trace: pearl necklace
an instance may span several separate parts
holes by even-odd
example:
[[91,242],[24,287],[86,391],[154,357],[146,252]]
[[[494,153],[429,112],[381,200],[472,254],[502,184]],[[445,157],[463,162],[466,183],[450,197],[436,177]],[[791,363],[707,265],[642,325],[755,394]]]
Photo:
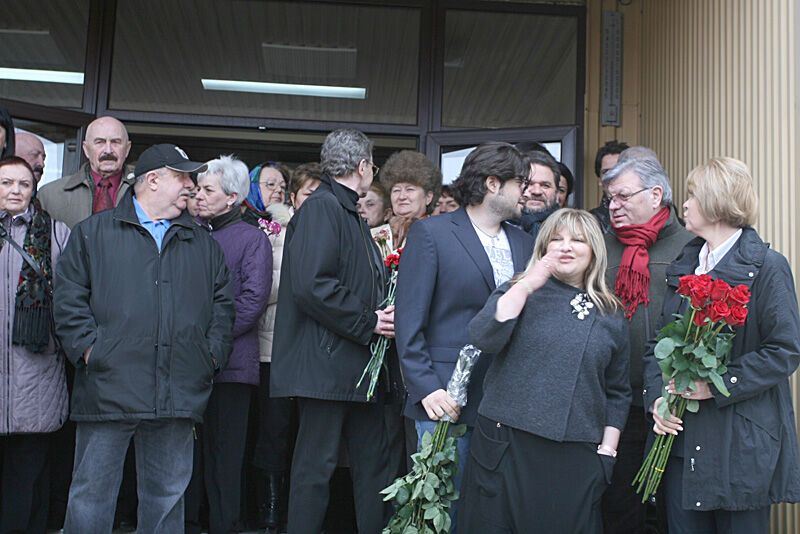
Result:
[[570,302],[573,309],[572,313],[577,315],[578,320],[582,320],[589,315],[589,310],[594,307],[594,304],[590,301],[587,293],[579,292]]

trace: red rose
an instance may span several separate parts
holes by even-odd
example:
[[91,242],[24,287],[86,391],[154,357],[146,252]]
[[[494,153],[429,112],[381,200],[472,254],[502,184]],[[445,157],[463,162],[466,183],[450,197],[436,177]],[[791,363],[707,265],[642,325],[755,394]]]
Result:
[[743,306],[750,302],[750,290],[746,285],[742,284],[737,286],[730,290],[727,297],[730,305],[732,306],[736,304]]
[[702,284],[693,284],[690,290],[691,303],[693,307],[698,308],[703,308],[710,295],[710,291],[709,288]]
[[716,301],[711,304],[708,308],[708,315],[712,322],[716,322],[722,319],[727,318],[730,314],[731,310],[727,303],[723,301]]
[[393,269],[399,267],[400,255],[396,253],[387,255],[384,261],[385,266]]
[[705,309],[699,309],[695,311],[693,318],[693,322],[696,326],[701,327],[703,326],[706,319],[708,317]]
[[718,279],[713,281],[710,292],[710,298],[714,301],[724,301],[726,298],[731,288],[724,280]]
[[[743,306],[739,305],[731,305],[729,315],[726,319],[726,323],[732,326],[740,326],[744,325],[748,312],[747,308]],[[743,285],[738,287],[744,287]]]
[[686,296],[690,296],[691,284],[692,281],[695,277],[695,275],[686,275],[679,278],[679,283],[678,288],[676,292],[681,295]]

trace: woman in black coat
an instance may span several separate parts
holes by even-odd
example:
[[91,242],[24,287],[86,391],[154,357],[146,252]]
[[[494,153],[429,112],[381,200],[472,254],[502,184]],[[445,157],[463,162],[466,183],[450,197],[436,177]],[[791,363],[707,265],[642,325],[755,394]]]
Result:
[[666,421],[656,414],[657,405],[664,402],[661,373],[652,350],[645,357],[645,406],[649,407],[657,434],[671,433],[677,435],[662,483],[670,533],[698,532],[755,534],[768,532],[770,504],[800,501],[800,465],[789,378],[800,363],[800,321],[793,278],[787,260],[763,242],[751,225],[755,220],[757,199],[747,165],[732,158],[715,158],[691,171],[687,179],[688,199],[682,207],[687,229],[697,235],[667,270],[669,292],[664,302],[662,322],[672,320],[672,314],[683,311],[681,298],[675,293],[680,275],[707,273],[732,285],[745,284],[752,290],[746,322],[736,332],[727,372],[722,376],[731,396],[723,396],[710,384],[696,381],[696,391],[676,392],[701,403],[698,413],[686,413],[682,421],[671,415]]

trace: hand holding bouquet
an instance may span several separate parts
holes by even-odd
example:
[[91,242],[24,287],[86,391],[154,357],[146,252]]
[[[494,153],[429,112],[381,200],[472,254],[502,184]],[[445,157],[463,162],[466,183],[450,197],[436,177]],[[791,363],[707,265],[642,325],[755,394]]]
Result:
[[[666,401],[658,404],[658,415],[665,420],[670,412],[680,419],[686,410],[694,413],[700,409],[699,400],[683,398],[682,392],[698,390],[696,383],[710,383],[724,396],[730,395],[721,376],[727,372],[727,364],[735,333],[733,328],[742,326],[745,322],[748,311],[746,307],[750,299],[750,289],[744,285],[732,287],[724,281],[704,275],[687,275],[680,278],[677,293],[689,303],[689,310],[683,315],[677,314],[676,319],[662,328],[657,337],[657,344],[654,351],[660,367],[665,388],[669,388]],[[656,492],[661,480],[675,437],[669,434],[657,436],[654,444],[633,482],[637,492],[643,492],[642,503]]]

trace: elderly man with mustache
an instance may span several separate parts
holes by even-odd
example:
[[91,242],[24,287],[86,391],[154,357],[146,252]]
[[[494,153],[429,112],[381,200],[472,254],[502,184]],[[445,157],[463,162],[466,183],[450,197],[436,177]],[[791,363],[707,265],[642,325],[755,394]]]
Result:
[[112,117],[100,117],[88,125],[83,143],[83,149],[88,161],[77,173],[62,178],[46,185],[37,194],[44,208],[54,219],[63,221],[71,228],[76,224],[94,214],[116,206],[133,181],[124,175],[124,164],[130,150],[131,145],[126,128],[120,121]]
[[33,171],[35,182],[35,186],[39,184],[43,175],[46,155],[44,146],[41,140],[36,135],[23,131],[16,131],[16,136],[15,155],[25,160],[30,166]]

